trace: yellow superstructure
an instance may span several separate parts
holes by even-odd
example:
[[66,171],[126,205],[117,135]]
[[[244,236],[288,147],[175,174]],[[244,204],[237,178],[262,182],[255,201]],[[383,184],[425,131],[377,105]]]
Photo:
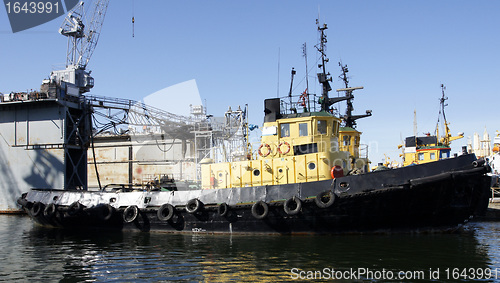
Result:
[[360,143],[360,138],[362,133],[351,127],[341,127],[339,131],[340,147],[340,151],[348,151],[350,154],[350,158],[351,168],[359,170],[362,172],[368,172],[369,165],[370,161],[367,157],[367,153],[366,151],[365,156],[361,156],[360,151],[361,144]]
[[[294,102],[292,94],[293,79],[296,72],[292,67],[290,91],[286,102],[278,98],[264,100],[264,123],[262,130],[261,143],[258,148],[256,158],[228,163],[213,163],[207,162],[201,166],[202,188],[207,189],[289,184],[328,180],[348,174],[356,174],[368,171],[368,159],[359,156],[359,141],[361,133],[354,129],[356,119],[371,116],[371,110],[367,110],[365,115],[352,115],[352,101],[353,97],[352,92],[363,87],[348,88],[347,66],[341,65],[346,88],[336,90],[346,92],[345,96],[330,98],[328,93],[332,90],[330,83],[333,79],[326,70],[326,64],[329,60],[326,56],[326,36],[327,24],[320,26],[318,21],[318,29],[321,41],[317,47],[321,57],[321,62],[317,65],[320,70],[317,74],[318,81],[322,86],[322,91],[317,103],[320,107],[320,111],[312,111],[307,90],[303,92],[298,101]],[[330,106],[341,101],[347,101],[347,113],[342,119],[333,115],[335,109]],[[353,131],[343,131],[342,135],[346,136],[347,143],[342,146],[339,133],[341,121]]]
[[332,179],[332,167],[342,168],[344,173],[352,169],[349,160],[350,152],[339,150],[339,131],[340,119],[326,112],[308,112],[297,114],[288,114],[285,118],[263,123],[261,144],[257,150],[258,154],[257,159],[225,163],[202,164],[202,187],[205,189],[243,187],[299,183]]
[[[432,162],[450,157],[451,148],[450,146],[450,142],[464,137],[462,132],[457,136],[451,136],[446,123],[446,127],[445,136],[438,140],[437,136],[433,136],[429,135],[421,137],[416,137],[414,136],[406,138],[403,156],[403,166],[414,164],[420,164]],[[402,144],[397,148],[403,148]]]

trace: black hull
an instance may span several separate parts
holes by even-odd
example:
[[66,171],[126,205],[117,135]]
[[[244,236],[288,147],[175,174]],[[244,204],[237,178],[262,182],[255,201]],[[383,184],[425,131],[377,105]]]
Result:
[[[33,219],[42,225],[74,229],[104,228],[108,229],[192,233],[245,233],[286,234],[319,234],[392,231],[425,231],[445,227],[454,228],[486,210],[488,203],[490,178],[486,174],[489,166],[478,163],[472,154],[456,158],[427,164],[340,178],[334,180],[286,185],[249,188],[227,189],[219,194],[213,190],[199,197],[202,203],[186,209],[186,203],[191,199],[184,199],[184,205],[174,205],[173,213],[160,207],[160,203],[148,205],[136,211],[126,207],[112,207],[106,203],[76,211],[69,210],[69,203],[64,205],[61,201],[56,205],[40,202],[34,207],[35,202],[29,195],[20,201]],[[321,194],[332,196],[334,198],[319,198]],[[50,192],[36,192],[37,196],[48,194]],[[156,194],[170,194],[170,192],[156,192]],[[160,208],[164,214],[157,215]],[[51,196],[58,194],[51,190]],[[254,204],[262,200],[264,204]],[[301,207],[295,207],[300,202]]]

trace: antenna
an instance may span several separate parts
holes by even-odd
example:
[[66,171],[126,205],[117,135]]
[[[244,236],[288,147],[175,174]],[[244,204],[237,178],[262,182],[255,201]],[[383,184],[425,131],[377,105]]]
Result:
[[417,133],[417,118],[416,109],[414,109],[414,114],[413,129],[414,135],[416,139]]
[[[289,95],[290,106],[290,110],[293,111],[292,102],[292,90],[294,77],[296,73],[295,69],[292,66],[291,75],[291,80],[289,93],[288,97]],[[296,110],[295,111],[296,113]]]
[[342,62],[339,62],[339,66],[340,66],[342,70],[342,74],[338,77],[344,82],[345,86],[345,88],[348,88],[349,81],[349,77],[347,75],[348,71],[349,73],[347,65],[342,65]]
[[280,75],[279,77],[280,73],[280,48],[278,48],[278,62],[277,79],[277,98],[279,98],[279,81]]
[[307,108],[310,109],[309,91],[308,80],[308,72],[307,55],[307,47],[306,42],[304,42],[303,47],[303,55],[305,59],[306,78],[306,86],[305,95],[307,96],[308,104]]
[[416,109],[414,109],[414,120],[413,124],[414,138],[415,146],[418,146],[417,129],[417,118]]
[[316,19],[316,23],[319,27],[320,19],[320,5],[318,5],[318,18]]

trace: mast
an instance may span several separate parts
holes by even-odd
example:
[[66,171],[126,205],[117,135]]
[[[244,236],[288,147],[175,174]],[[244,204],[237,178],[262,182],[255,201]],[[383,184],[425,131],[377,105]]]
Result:
[[295,113],[297,112],[295,108],[293,108],[292,97],[292,92],[294,76],[296,75],[296,72],[294,68],[292,66],[291,75],[291,80],[289,94],[288,94],[290,106],[290,111]]
[[413,129],[413,133],[416,139],[418,131],[417,130],[417,116],[416,109],[414,109],[414,114]]
[[[329,98],[328,92],[332,90],[330,83],[332,80],[331,74],[326,72],[326,64],[329,60],[326,55],[326,46],[327,40],[325,32],[328,28],[326,24],[322,26],[319,25],[319,21],[317,18],[316,23],[318,26],[318,30],[320,34],[320,43],[315,46],[321,56],[321,64],[318,64],[318,68],[322,71],[319,73],[317,73],[318,80],[321,85],[322,83],[322,94],[318,102],[321,106],[320,111],[331,112],[330,106],[341,101],[348,100],[348,113],[344,119],[347,125],[351,127],[355,125],[354,120],[367,116],[371,116],[371,110],[367,110],[367,115],[361,115],[355,116],[351,115],[352,109],[352,102],[349,111],[349,100],[353,98],[352,91],[356,89],[362,89],[362,87],[339,89],[336,91],[346,91],[346,96],[342,97]],[[348,76],[344,75],[346,78],[345,82],[347,87],[347,77]]]
[[306,42],[304,42],[303,47],[303,55],[305,59],[306,83],[306,89],[304,93],[305,96],[306,94],[307,100],[307,110],[308,108],[310,112],[311,110],[310,106],[309,93],[308,76],[308,71],[307,54],[307,49]]
[[[445,107],[449,105],[445,103],[447,99],[449,98],[445,96],[445,92],[446,88],[443,83],[442,85],[441,83],[442,97],[439,99],[440,103],[440,107],[437,124],[436,127],[436,136],[440,142],[447,146],[449,146],[452,139],[448,125],[449,125],[446,119],[445,112]],[[439,136],[439,123],[441,114],[441,112],[443,117],[444,131],[445,132],[443,137],[441,139]]]
[[347,65],[343,65],[340,61],[339,64],[342,70],[342,74],[338,77],[344,82],[345,88],[341,89],[337,89],[337,92],[342,91],[346,92],[346,96],[342,98],[347,100],[347,105],[346,114],[343,118],[346,127],[355,128],[356,124],[355,120],[371,116],[371,110],[366,110],[366,114],[360,115],[353,115],[352,112],[354,109],[352,101],[354,98],[353,91],[359,89],[363,89],[363,87],[349,87],[349,79],[347,75],[348,71]]
[[440,105],[436,127],[435,133],[438,140],[441,140],[439,133],[440,119],[442,114],[444,122],[444,124],[445,134],[442,139],[442,143],[446,145],[447,145],[447,136],[448,132],[446,131],[447,125],[444,109],[447,104],[445,104],[445,101],[449,98],[445,97],[444,91],[446,88],[443,83],[442,85],[441,83],[442,97],[438,100],[440,101]]
[[[450,146],[451,142],[458,139],[463,138],[464,134],[463,132],[459,132],[457,136],[453,136],[450,134],[449,123],[447,122],[444,110],[446,106],[448,106],[449,105],[444,102],[449,98],[445,96],[444,90],[446,90],[446,88],[442,83],[441,85],[442,92],[442,96],[440,99],[440,109],[438,117],[438,121],[436,127],[436,136],[438,140],[438,143],[442,143],[441,144],[446,146]],[[441,139],[439,136],[439,119],[441,115],[442,112],[443,117],[444,129],[445,133],[443,137]]]
[[318,68],[322,71],[319,73],[317,73],[318,80],[322,86],[322,94],[319,102],[321,105],[321,111],[328,112],[330,107],[334,103],[329,99],[328,92],[332,89],[329,82],[333,81],[329,73],[326,72],[326,64],[329,60],[326,55],[326,45],[325,45],[327,41],[325,31],[328,25],[324,24],[321,27],[317,18],[316,23],[318,26],[318,30],[320,33],[320,43],[316,47],[321,56],[321,64],[318,64]]

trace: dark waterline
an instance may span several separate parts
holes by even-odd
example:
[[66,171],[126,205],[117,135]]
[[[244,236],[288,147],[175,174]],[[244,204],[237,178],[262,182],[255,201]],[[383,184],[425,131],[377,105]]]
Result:
[[[406,234],[311,236],[250,236],[145,233],[133,232],[121,233],[73,232],[42,228],[34,225],[28,217],[0,215],[0,260],[2,267],[0,271],[0,281],[26,281],[31,280],[57,282],[107,281],[126,282],[190,281],[194,282],[257,281],[287,282],[296,279],[329,279],[332,275],[358,276],[361,281],[388,281],[376,276],[391,275],[395,276],[402,271],[407,276],[424,276],[425,281],[430,281],[432,271],[436,282],[450,280],[465,269],[469,280],[471,275],[469,269],[498,272],[498,277],[494,272],[486,282],[500,282],[500,223],[490,222],[470,223],[465,232],[454,234]],[[350,282],[357,277],[338,281]],[[395,282],[416,280],[391,280]],[[363,277],[358,271],[367,273]]]

